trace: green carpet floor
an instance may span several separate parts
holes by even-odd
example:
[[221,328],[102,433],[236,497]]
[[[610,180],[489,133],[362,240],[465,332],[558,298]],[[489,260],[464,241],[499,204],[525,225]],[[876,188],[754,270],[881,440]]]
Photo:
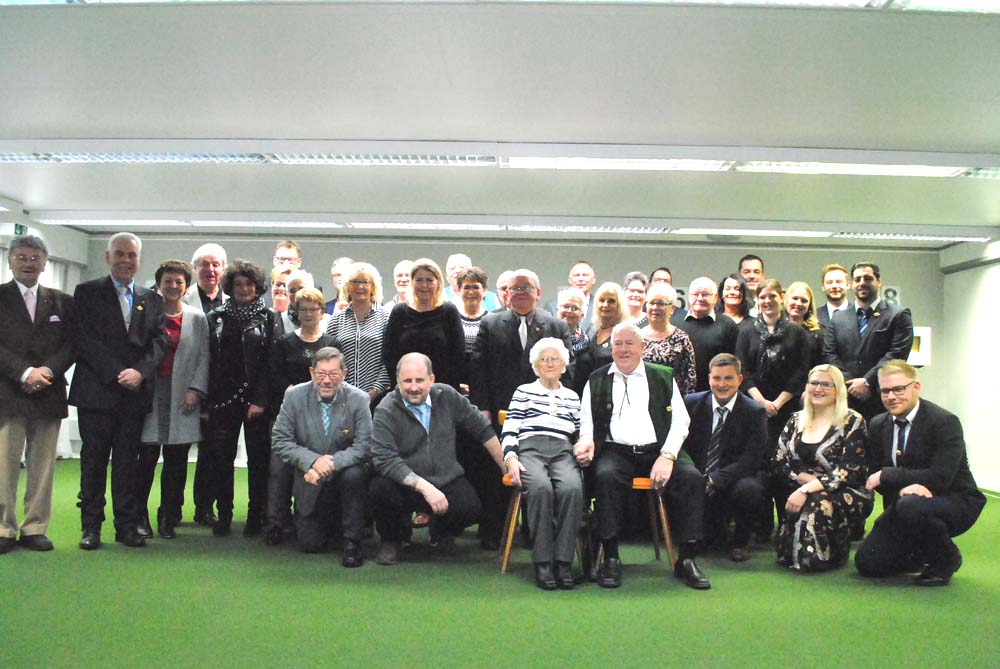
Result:
[[[874,582],[861,579],[852,566],[824,575],[796,575],[776,567],[771,550],[758,549],[750,563],[734,564],[720,554],[699,559],[713,583],[710,592],[694,592],[667,575],[664,563],[655,562],[648,544],[624,547],[625,577],[622,589],[609,591],[590,584],[568,592],[541,592],[531,583],[529,552],[516,549],[508,575],[499,574],[499,561],[466,535],[451,558],[432,559],[430,550],[417,545],[404,564],[386,569],[371,562],[350,571],[339,566],[339,554],[303,555],[288,546],[273,548],[242,536],[239,517],[231,537],[215,539],[207,529],[184,523],[174,541],[155,539],[143,550],[115,545],[110,521],[104,526],[105,547],[89,554],[78,550],[79,516],[75,503],[79,472],[78,461],[57,464],[53,522],[49,534],[57,549],[47,554],[19,549],[0,557],[0,628],[4,639],[0,667],[378,667],[501,667],[505,666],[602,667],[1000,667],[1000,501],[993,497],[976,527],[958,540],[966,561],[949,588],[922,589],[901,578]],[[237,470],[237,499],[245,499],[245,470]],[[418,544],[427,538],[422,530],[414,537]]]

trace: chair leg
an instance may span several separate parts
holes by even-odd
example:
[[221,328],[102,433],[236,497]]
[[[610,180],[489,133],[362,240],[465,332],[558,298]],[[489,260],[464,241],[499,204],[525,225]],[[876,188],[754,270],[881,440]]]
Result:
[[656,509],[654,503],[654,496],[659,498],[659,494],[655,491],[651,489],[647,491],[648,514],[651,534],[651,539],[654,550],[656,560],[660,562],[661,558],[658,540],[658,532],[656,516]]
[[505,542],[501,568],[501,573],[505,574],[507,569],[520,509],[522,491],[519,487],[512,491],[506,516],[504,528],[504,534]]
[[675,553],[671,533],[662,495],[656,495],[657,509],[661,527],[663,532],[665,545],[668,557],[670,569],[673,570],[675,563]]

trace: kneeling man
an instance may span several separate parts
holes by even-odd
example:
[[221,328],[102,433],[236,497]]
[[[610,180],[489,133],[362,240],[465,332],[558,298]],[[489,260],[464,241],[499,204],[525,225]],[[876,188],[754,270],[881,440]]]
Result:
[[383,540],[375,562],[385,566],[399,563],[404,529],[412,512],[418,510],[433,514],[430,529],[432,540],[443,546],[450,545],[462,530],[478,520],[482,511],[481,503],[456,457],[456,430],[460,427],[485,447],[498,467],[497,478],[505,468],[500,443],[489,422],[478,409],[449,385],[435,383],[430,359],[422,353],[408,353],[397,364],[397,388],[384,397],[375,411],[371,452],[377,474],[370,486],[369,493],[377,530]]
[[702,476],[681,447],[688,433],[689,417],[671,369],[642,361],[643,339],[635,324],[621,323],[613,328],[611,340],[613,362],[594,371],[585,386],[581,403],[581,437],[574,450],[580,465],[596,464],[594,476],[598,533],[604,550],[604,559],[598,570],[598,585],[612,589],[621,585],[622,569],[618,548],[619,533],[633,477],[649,477],[655,490],[666,495],[670,523],[680,543],[679,557],[675,569],[676,576],[694,589],[709,589],[710,583],[695,562],[697,542],[701,539],[705,485]]
[[925,586],[945,586],[962,563],[962,556],[952,537],[962,534],[974,524],[985,504],[985,496],[979,491],[969,468],[962,427],[957,417],[939,406],[920,398],[921,388],[916,369],[902,360],[890,360],[878,370],[878,387],[886,412],[873,418],[869,428],[869,451],[873,470],[865,487],[882,493],[884,511],[856,553],[855,563],[861,575],[874,577],[921,570],[916,583]]
[[343,381],[347,374],[343,354],[335,347],[323,347],[316,352],[311,373],[312,381],[294,386],[287,390],[272,432],[272,451],[305,474],[295,477],[293,488],[295,500],[295,523],[299,547],[305,552],[319,552],[325,547],[330,535],[332,516],[339,496],[342,534],[346,542],[341,564],[346,567],[359,567],[363,564],[362,542],[365,520],[366,486],[370,470],[367,452],[372,430],[369,394]]
[[709,361],[709,391],[688,394],[684,399],[692,423],[683,447],[705,479],[705,533],[707,541],[721,543],[729,517],[734,517],[735,523],[730,556],[733,561],[745,561],[751,557],[750,541],[751,523],[764,505],[764,487],[760,476],[765,460],[767,413],[757,402],[738,390],[743,380],[740,360],[731,353],[719,353]]

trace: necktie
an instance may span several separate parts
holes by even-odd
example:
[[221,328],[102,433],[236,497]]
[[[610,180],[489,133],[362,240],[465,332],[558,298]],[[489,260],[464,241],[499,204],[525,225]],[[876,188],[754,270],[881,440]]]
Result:
[[328,437],[330,428],[331,418],[331,411],[332,403],[323,401],[321,401],[321,407],[323,411],[323,420],[324,434]]
[[33,323],[35,319],[36,307],[36,301],[33,289],[29,288],[24,296],[25,306]]
[[896,446],[892,457],[893,465],[897,465],[897,458],[901,457],[905,451],[907,431],[909,423],[908,419],[895,419],[894,422],[897,428],[897,433]]
[[527,325],[525,316],[519,316],[520,324],[518,330],[522,350],[526,349],[527,341]]
[[718,418],[710,438],[706,461],[705,475],[718,469],[721,458],[721,434],[728,410],[724,407],[718,407],[716,411]]
[[622,400],[619,409],[619,420],[622,416],[622,413],[626,406],[630,406],[630,399],[628,391],[628,376],[622,374],[623,386],[623,391]]
[[426,403],[414,406],[418,418],[425,430],[429,433],[429,418],[430,408]]
[[868,314],[867,309],[858,308],[857,311],[858,324],[859,328],[859,333],[862,338],[865,334],[869,323],[869,318]]
[[131,304],[129,298],[129,288],[126,286],[120,286],[118,289],[120,306],[121,308],[124,321],[127,329],[130,325],[131,317]]

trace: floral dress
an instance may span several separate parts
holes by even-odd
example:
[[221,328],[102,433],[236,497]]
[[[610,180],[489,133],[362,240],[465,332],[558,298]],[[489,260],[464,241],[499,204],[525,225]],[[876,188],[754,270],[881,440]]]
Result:
[[850,549],[849,533],[852,520],[862,522],[872,511],[872,494],[866,490],[865,450],[867,433],[863,417],[851,410],[843,427],[832,427],[819,443],[807,443],[802,440],[801,411],[792,415],[781,434],[771,463],[778,489],[784,491],[784,500],[800,485],[795,479],[797,474],[805,472],[815,475],[823,485],[823,490],[809,494],[799,513],[795,514],[785,511],[776,542],[778,563],[803,572],[823,570],[840,566],[847,560]]
[[682,396],[694,392],[696,388],[697,380],[695,362],[695,351],[689,336],[681,328],[676,328],[672,334],[661,340],[645,339],[642,357],[644,361],[673,368],[675,381]]

